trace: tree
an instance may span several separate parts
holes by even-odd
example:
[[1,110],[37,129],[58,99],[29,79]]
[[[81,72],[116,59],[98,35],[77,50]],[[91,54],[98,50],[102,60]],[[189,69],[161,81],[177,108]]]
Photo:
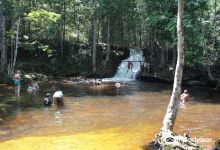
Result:
[[169,130],[173,131],[173,128],[175,123],[177,112],[178,112],[179,100],[181,92],[182,76],[184,64],[184,41],[183,22],[184,4],[184,0],[179,0],[178,3],[178,9],[177,28],[177,33],[178,37],[177,50],[177,61],[175,73],[173,88],[172,94],[170,100],[170,102],[168,106],[166,115],[165,115],[163,123],[163,128],[161,128],[165,130]]
[[173,89],[169,104],[163,122],[163,126],[161,129],[159,136],[157,136],[157,141],[163,149],[184,149],[193,150],[198,148],[194,141],[189,140],[187,137],[176,136],[173,132],[173,128],[175,124],[177,114],[180,101],[181,88],[182,80],[182,76],[184,64],[184,35],[183,24],[184,4],[184,0],[178,0],[178,4],[177,25],[177,35],[178,39],[177,48],[177,61],[174,80]]
[[3,7],[2,0],[0,0],[0,47],[1,57],[0,72],[2,73],[4,71],[7,61],[5,46],[4,29],[4,20],[3,11]]
[[94,8],[92,18],[92,59],[93,73],[96,72],[96,42],[97,44],[96,39],[96,32],[97,26],[96,22],[97,18],[96,20],[95,4],[96,4],[95,0],[92,1],[92,5]]

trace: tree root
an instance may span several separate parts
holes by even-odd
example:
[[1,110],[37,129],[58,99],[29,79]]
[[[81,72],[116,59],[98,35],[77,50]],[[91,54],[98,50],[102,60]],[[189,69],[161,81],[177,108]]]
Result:
[[173,132],[169,130],[165,130],[161,129],[160,133],[156,135],[155,140],[156,141],[151,142],[148,146],[143,149],[148,150],[198,150],[202,149],[189,135],[181,136],[182,135],[177,135]]

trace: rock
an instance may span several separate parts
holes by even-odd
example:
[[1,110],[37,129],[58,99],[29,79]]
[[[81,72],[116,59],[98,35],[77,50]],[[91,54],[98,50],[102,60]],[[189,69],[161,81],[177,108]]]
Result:
[[35,73],[37,74],[33,73],[28,73],[30,74],[26,74],[23,76],[24,80],[26,79],[27,80],[31,80],[36,79],[42,81],[48,81],[48,77],[47,76],[42,74],[39,74]]
[[32,79],[31,75],[27,74],[23,76],[25,77],[24,78],[28,79]]

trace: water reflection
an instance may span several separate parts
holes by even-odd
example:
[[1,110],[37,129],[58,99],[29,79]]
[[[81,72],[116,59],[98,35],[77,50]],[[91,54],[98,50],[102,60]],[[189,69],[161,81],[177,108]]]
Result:
[[62,126],[62,121],[63,123],[62,119],[62,115],[60,111],[59,110],[55,112],[54,115],[55,120],[55,124],[59,126]]

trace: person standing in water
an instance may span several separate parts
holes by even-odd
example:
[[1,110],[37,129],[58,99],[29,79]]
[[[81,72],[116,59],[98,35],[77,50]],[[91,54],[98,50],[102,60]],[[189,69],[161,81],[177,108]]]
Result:
[[13,77],[14,82],[15,86],[15,92],[18,97],[20,96],[20,92],[21,82],[21,76],[20,78],[21,74],[20,70],[17,70]]
[[183,104],[189,100],[189,94],[187,90],[184,90],[184,91],[181,95],[180,99],[182,104]]

